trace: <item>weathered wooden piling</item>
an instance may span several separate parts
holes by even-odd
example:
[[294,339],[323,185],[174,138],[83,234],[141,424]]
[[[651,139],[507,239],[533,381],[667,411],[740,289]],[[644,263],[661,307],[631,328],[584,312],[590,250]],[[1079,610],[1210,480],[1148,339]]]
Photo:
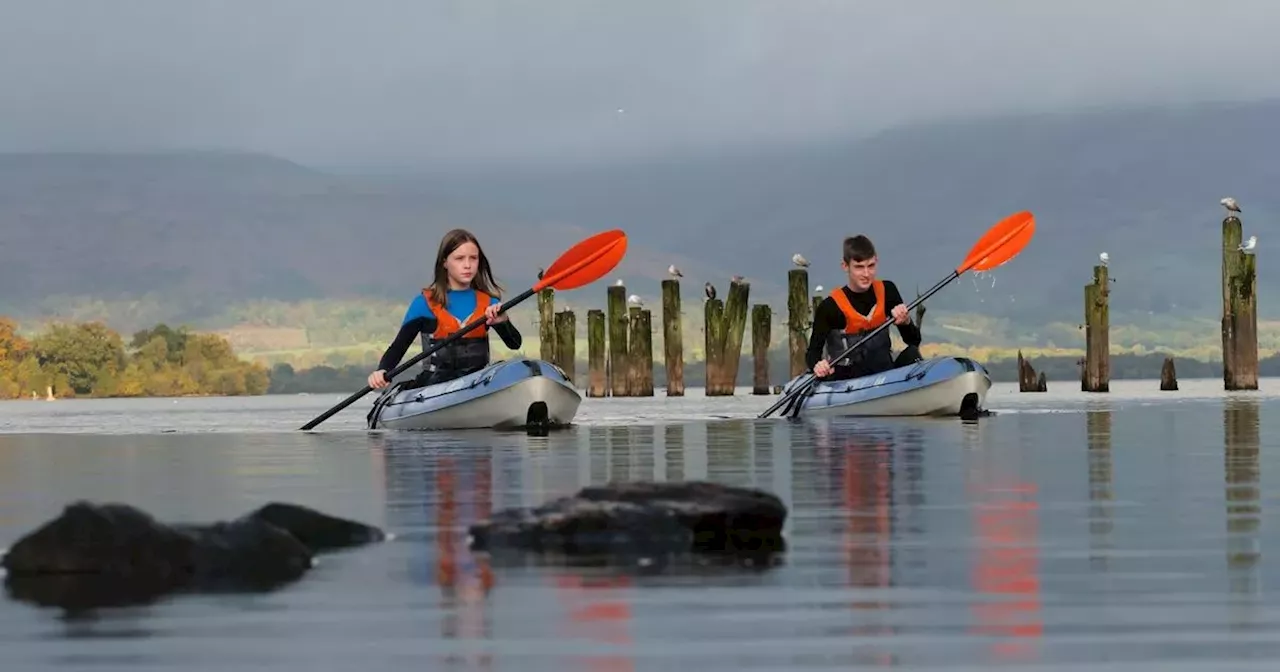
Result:
[[770,393],[769,382],[769,370],[768,353],[771,337],[771,308],[766,304],[757,304],[752,307],[751,322],[752,326],[753,360],[753,395],[766,395]]
[[809,281],[807,268],[795,268],[788,271],[788,301],[789,377],[794,378],[806,371],[805,354],[808,344],[808,335],[812,320],[809,293]]
[[1258,390],[1258,370],[1256,272],[1256,257],[1240,249],[1242,238],[1242,222],[1237,216],[1229,216],[1223,220],[1223,256],[1222,271],[1223,299],[1222,336],[1224,389],[1229,390]]
[[1178,386],[1174,361],[1172,357],[1165,357],[1162,365],[1160,379],[1160,391],[1178,391]]
[[1044,373],[1040,373],[1038,378],[1032,366],[1023,356],[1021,350],[1018,350],[1017,357],[1017,363],[1019,375],[1019,392],[1047,392],[1047,383]]
[[724,305],[723,299],[706,299],[704,306],[704,358],[705,366],[704,381],[705,395],[710,396],[716,396],[720,394],[717,386],[719,381],[722,377],[724,320],[723,321]]
[[556,346],[554,362],[565,372],[567,377],[576,384],[576,315],[572,310],[566,309],[554,315],[555,340]]
[[1109,279],[1107,266],[1096,264],[1093,268],[1093,281],[1084,288],[1085,329],[1086,333],[1086,352],[1082,391],[1089,392],[1109,392]]
[[724,332],[721,344],[721,378],[718,382],[718,387],[724,396],[732,396],[734,392],[742,355],[742,350],[749,310],[749,284],[744,280],[731,282],[725,303],[723,316]]
[[684,396],[682,323],[681,316],[682,305],[679,281],[675,279],[667,279],[662,281],[663,332],[664,358],[667,396]]
[[628,395],[629,346],[628,341],[628,317],[626,303],[626,288],[621,285],[614,285],[607,288],[608,348],[608,370],[607,375],[609,394],[615,397]]
[[554,302],[554,289],[546,288],[539,291],[537,295],[537,301],[539,317],[539,358],[545,361],[556,363],[557,359],[557,353]]
[[816,318],[816,314],[820,305],[826,297],[821,294],[814,294],[811,298],[810,325]]
[[651,312],[638,306],[630,306],[629,311],[629,337],[628,396],[653,396],[651,325]]
[[606,316],[603,310],[591,309],[587,313],[588,365],[588,381],[586,396],[591,397],[605,397],[608,391],[606,369]]

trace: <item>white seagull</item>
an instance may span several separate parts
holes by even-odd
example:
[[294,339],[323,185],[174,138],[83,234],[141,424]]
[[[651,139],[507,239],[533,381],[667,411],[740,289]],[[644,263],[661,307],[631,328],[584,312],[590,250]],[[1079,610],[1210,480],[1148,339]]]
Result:
[[1107,252],[1102,252],[1099,256],[1099,260],[1104,267],[1108,266],[1109,260],[1109,256]]
[[637,295],[633,294],[628,297],[627,301],[629,304],[637,306],[642,306],[642,299]]
[[675,277],[683,277],[682,272],[673,264],[668,267],[667,271],[670,276]]
[[620,279],[616,279],[615,284],[615,286],[619,286],[620,287],[624,285],[624,284],[623,280],[619,278]]
[[1238,250],[1243,251],[1248,251],[1252,250],[1256,247],[1257,239],[1256,235],[1251,235],[1247,240],[1238,247]]
[[1220,204],[1224,206],[1229,212],[1234,212],[1238,213],[1242,212],[1236,200],[1231,197],[1226,197],[1220,200]]
[[823,292],[824,288],[822,285],[817,285],[814,290],[815,293],[819,293]]
[[793,263],[797,266],[805,268],[809,267],[809,263],[800,253],[794,253],[791,259]]

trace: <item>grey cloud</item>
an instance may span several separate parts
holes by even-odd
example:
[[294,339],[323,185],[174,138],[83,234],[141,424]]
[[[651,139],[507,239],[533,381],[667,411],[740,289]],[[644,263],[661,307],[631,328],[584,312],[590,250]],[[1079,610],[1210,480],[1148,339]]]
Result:
[[0,14],[0,150],[223,148],[264,151],[308,162],[544,161],[610,158],[740,143],[780,142],[870,131],[901,123],[1004,111],[1059,110],[1110,104],[1258,98],[1280,95],[1280,81],[1269,75],[1280,49],[1272,34],[1280,18],[1280,4],[1258,0],[1225,2],[921,0],[909,3],[809,0],[687,0],[676,2],[461,0],[256,0],[131,0],[92,2],[7,0]]

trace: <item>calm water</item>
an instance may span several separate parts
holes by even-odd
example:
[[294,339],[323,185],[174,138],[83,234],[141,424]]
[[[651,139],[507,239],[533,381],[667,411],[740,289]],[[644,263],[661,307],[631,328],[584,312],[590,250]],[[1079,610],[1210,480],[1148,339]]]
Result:
[[[1273,670],[1280,662],[1279,613],[1263,592],[1276,569],[1266,570],[1264,512],[1275,499],[1260,477],[1274,468],[1278,440],[1262,430],[1260,418],[1280,406],[1280,382],[1265,379],[1260,393],[1226,395],[1214,380],[1184,381],[1181,393],[1160,393],[1154,381],[1117,381],[1110,395],[1024,394],[998,385],[987,403],[1000,414],[972,425],[950,420],[753,420],[777,396],[718,398],[584,400],[579,426],[547,437],[479,431],[414,435],[362,431],[367,397],[307,434],[295,429],[342,398],[344,394],[247,399],[21,402],[0,404],[0,548],[51,517],[73,497],[129,502],[169,520],[208,520],[237,516],[270,499],[291,501],[382,526],[398,536],[388,543],[328,556],[302,581],[271,594],[176,598],[150,607],[108,610],[83,620],[0,597],[0,669],[632,670],[843,669],[866,667],[961,670],[1004,666],[1018,669]],[[465,526],[500,506],[530,505],[608,479],[683,479],[755,485],[775,492],[790,506],[786,564],[765,573],[608,579],[578,571],[490,569],[465,549]]]

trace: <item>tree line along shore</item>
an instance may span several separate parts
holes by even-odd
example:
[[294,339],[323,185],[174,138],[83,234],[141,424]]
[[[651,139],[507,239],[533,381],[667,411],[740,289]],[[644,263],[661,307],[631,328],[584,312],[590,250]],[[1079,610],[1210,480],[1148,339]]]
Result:
[[[362,388],[373,363],[339,366],[319,365],[298,369],[285,362],[269,366],[241,359],[223,336],[160,324],[125,337],[99,322],[55,323],[29,338],[19,335],[16,321],[0,316],[0,399],[99,397],[220,396],[351,392]],[[1113,379],[1158,379],[1166,353],[1111,355],[1111,374]],[[1079,377],[1079,356],[1036,356],[1036,369],[1051,380],[1072,380]],[[1221,363],[1180,357],[1178,364],[1179,379],[1221,377]],[[1018,381],[1017,358],[1001,357],[983,361],[997,382]],[[780,382],[787,379],[788,353],[780,347],[770,355],[770,379]],[[1280,376],[1280,354],[1259,361],[1261,376]],[[697,360],[685,364],[684,375],[693,382],[705,378],[705,363]],[[736,383],[743,386],[751,384],[752,371],[748,356],[743,356]],[[655,367],[655,386],[666,385],[663,367]],[[585,385],[585,366],[577,366],[578,376]]]

